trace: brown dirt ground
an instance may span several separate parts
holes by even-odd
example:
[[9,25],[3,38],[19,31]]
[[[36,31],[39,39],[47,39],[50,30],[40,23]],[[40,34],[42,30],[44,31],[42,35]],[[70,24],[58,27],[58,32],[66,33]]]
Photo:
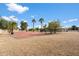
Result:
[[[14,56],[28,56],[26,55],[31,56],[73,56],[71,55],[76,56],[74,55],[79,56],[79,32],[62,32],[60,33],[49,35],[33,36],[29,36],[27,39],[27,37],[23,38],[18,39],[20,38],[15,38],[14,36],[18,37],[18,35],[17,34],[12,36],[7,34],[3,34],[1,35],[0,33],[0,55],[5,56],[9,56],[7,55]],[[19,36],[22,36],[22,34],[19,34]]]

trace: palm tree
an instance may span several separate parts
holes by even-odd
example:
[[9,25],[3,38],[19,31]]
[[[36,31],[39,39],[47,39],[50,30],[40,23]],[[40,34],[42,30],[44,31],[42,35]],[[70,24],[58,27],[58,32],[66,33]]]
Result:
[[34,31],[34,25],[36,22],[36,20],[34,19],[32,19],[33,27],[33,33]]
[[11,34],[14,34],[13,30],[16,28],[17,24],[16,22],[12,22],[11,26],[12,24],[12,30]]
[[15,22],[11,22],[11,20],[8,24],[8,29],[9,33],[14,34],[14,31],[13,30],[17,28],[17,23]]
[[[13,20],[11,17],[11,21],[6,21],[8,20],[4,19],[0,16],[0,28],[2,29],[6,29],[10,32],[9,33],[13,34],[14,32],[13,31],[16,27],[17,29],[17,23],[14,21]],[[13,18],[15,18],[14,16]]]
[[41,30],[43,28],[43,24],[44,20],[43,18],[40,18],[39,21],[41,24]]
[[[11,24],[10,22],[11,27],[10,32],[11,30],[11,34],[14,34],[13,30],[17,27],[17,25],[16,21],[14,21],[11,17]],[[15,18],[17,17],[12,17]]]

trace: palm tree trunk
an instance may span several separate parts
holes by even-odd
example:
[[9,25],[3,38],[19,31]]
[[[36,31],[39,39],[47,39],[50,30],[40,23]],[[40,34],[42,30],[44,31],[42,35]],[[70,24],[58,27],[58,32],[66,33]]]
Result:
[[43,28],[43,24],[41,22],[41,30]]
[[10,30],[11,35],[14,34],[13,31],[12,27]]
[[56,33],[56,29],[55,28],[53,32],[54,32],[55,35]]
[[26,27],[26,31],[27,33],[27,29]]
[[13,25],[12,23],[11,34],[14,34],[13,29]]
[[50,28],[50,34],[52,34],[52,30]]
[[33,24],[33,33],[34,31],[34,22]]

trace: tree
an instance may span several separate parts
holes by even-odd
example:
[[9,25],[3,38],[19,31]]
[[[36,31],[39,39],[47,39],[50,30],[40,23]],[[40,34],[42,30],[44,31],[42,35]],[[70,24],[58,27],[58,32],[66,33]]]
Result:
[[0,29],[6,29],[10,32],[9,33],[13,34],[14,33],[13,30],[17,27],[17,23],[13,21],[9,21],[0,17]]
[[22,30],[26,30],[27,32],[27,26],[28,26],[27,22],[23,21],[21,21],[21,27],[20,25],[21,29]]
[[39,31],[39,28],[37,27],[34,29],[37,31]]
[[36,22],[36,20],[34,19],[32,19],[33,27],[33,33],[34,31],[34,25]]
[[33,31],[33,28],[30,28],[29,31]]
[[41,30],[43,28],[43,24],[44,20],[43,18],[40,18],[39,21],[41,24]]
[[17,23],[12,21],[9,21],[8,24],[8,29],[9,33],[14,34],[14,29],[18,28],[17,27]]
[[46,23],[43,27],[44,28],[44,32],[46,32],[46,25],[47,27]]
[[57,20],[53,20],[55,21],[50,22],[48,26],[48,28],[51,34],[52,34],[53,31],[54,33],[54,34],[58,31],[56,30],[60,28],[60,22]]
[[73,30],[77,30],[77,26],[74,25],[70,28]]
[[17,26],[16,20],[15,22],[13,18],[17,18],[15,17],[9,19],[11,19],[11,21],[9,21],[8,27],[10,31],[11,34],[14,34],[14,29],[18,27]]
[[0,29],[7,29],[8,21],[2,18],[0,18]]

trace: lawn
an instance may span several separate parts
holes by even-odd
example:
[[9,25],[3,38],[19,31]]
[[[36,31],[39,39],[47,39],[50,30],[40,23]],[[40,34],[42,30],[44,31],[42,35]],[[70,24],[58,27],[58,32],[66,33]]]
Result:
[[76,56],[74,55],[78,56],[77,55],[79,56],[79,32],[63,32],[55,34],[49,35],[42,35],[38,36],[36,35],[27,37],[22,38],[22,34],[24,33],[26,34],[26,37],[27,35],[28,34],[24,32],[22,33],[21,31],[20,33],[16,33],[13,35],[3,34],[1,35],[0,33],[0,55],[5,55],[8,56],[6,55],[20,56],[18,55],[24,56],[28,56],[26,55],[30,56],[28,55],[33,56],[58,56],[56,55],[60,56],[63,55],[61,56],[65,55],[65,56],[69,55],[72,56],[70,55]]

